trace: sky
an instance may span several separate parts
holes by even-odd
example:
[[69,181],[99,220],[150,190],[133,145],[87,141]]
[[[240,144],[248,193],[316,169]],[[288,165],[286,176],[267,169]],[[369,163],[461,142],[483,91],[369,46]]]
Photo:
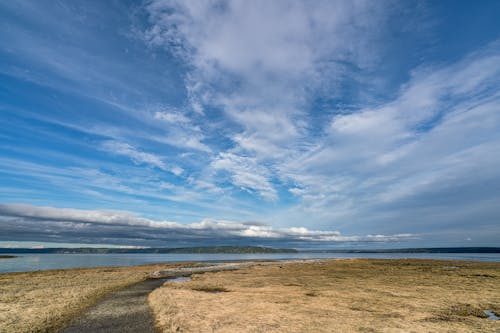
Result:
[[0,1],[0,247],[45,246],[135,246],[173,247],[211,245],[255,245],[302,248],[378,248],[500,245],[500,1],[237,1],[77,1]]

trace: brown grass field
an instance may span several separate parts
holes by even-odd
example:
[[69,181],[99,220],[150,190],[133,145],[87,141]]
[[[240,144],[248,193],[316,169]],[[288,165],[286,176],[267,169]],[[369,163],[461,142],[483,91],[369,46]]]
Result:
[[163,332],[370,332],[500,332],[500,321],[487,320],[482,310],[493,309],[497,315],[500,311],[500,263],[489,263],[423,260],[387,260],[351,259],[326,261],[315,263],[284,263],[279,265],[255,267],[234,271],[194,275],[191,281],[179,283],[167,283],[150,294],[149,302],[155,314],[158,328]]
[[[381,260],[354,259],[321,261],[314,263],[279,263],[275,265],[254,267],[232,271],[194,275],[191,282],[169,283],[150,294],[149,302],[155,314],[158,328],[164,332],[500,332],[500,321],[487,321],[482,310],[491,309],[500,314],[500,263],[457,262],[426,260]],[[183,264],[172,264],[114,268],[91,268],[0,274],[0,333],[32,332],[54,332],[106,293],[144,279],[153,271]]]
[[18,273],[0,274],[0,333],[37,332],[54,332],[73,317],[79,314],[82,310],[91,305],[100,297],[109,292],[141,280],[147,277],[150,272],[174,265],[148,265],[132,267],[112,268],[89,268]]

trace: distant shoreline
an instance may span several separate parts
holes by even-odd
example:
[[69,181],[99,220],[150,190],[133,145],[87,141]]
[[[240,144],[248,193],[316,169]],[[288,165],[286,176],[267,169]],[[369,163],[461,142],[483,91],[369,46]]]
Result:
[[0,255],[0,259],[9,259],[16,258],[19,256],[7,255]]
[[299,253],[297,249],[276,248],[253,246],[212,246],[210,247],[198,247],[176,248],[136,248],[132,249],[128,248],[38,248],[34,249],[30,248],[0,248],[0,253],[18,253],[20,254],[29,253],[69,254],[107,254],[111,253],[118,254],[200,254],[265,254],[288,253]]
[[500,253],[500,247],[472,247],[430,248],[412,248],[390,249],[342,249],[308,250],[301,250],[282,248],[275,248],[251,246],[214,246],[210,247],[167,248],[79,248],[0,248],[0,253],[15,254],[27,254],[31,253],[36,254],[136,254],[268,254],[291,253],[317,253],[362,254],[404,253],[424,254],[429,253],[433,253],[437,254],[442,253]]
[[299,251],[305,253],[500,253],[500,247],[442,247],[438,248],[411,248],[389,249],[349,249],[327,250],[313,250]]

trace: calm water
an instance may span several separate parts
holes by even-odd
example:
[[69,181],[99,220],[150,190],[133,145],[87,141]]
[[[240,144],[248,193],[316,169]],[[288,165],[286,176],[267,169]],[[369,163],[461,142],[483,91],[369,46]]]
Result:
[[500,262],[500,254],[420,254],[398,253],[372,254],[353,254],[331,253],[293,253],[291,254],[23,254],[16,258],[10,259],[0,259],[0,273],[31,271],[54,269],[85,267],[120,266],[128,266],[144,264],[191,261],[214,261],[237,260],[262,259],[273,259],[277,260],[284,259],[329,258],[384,258],[388,259],[405,258],[439,259],[462,260],[487,261]]

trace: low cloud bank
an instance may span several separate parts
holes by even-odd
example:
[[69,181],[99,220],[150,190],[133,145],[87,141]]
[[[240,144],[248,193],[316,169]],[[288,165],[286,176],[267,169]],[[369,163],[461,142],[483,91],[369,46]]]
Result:
[[137,214],[129,211],[89,210],[35,206],[27,204],[0,204],[0,241],[39,241],[120,244],[124,244],[148,246],[174,246],[213,243],[235,244],[239,243],[252,244],[257,243],[270,245],[275,244],[292,244],[314,242],[326,243],[331,242],[392,242],[415,238],[414,234],[380,235],[356,235],[344,236],[338,231],[329,231],[311,230],[304,227],[277,228],[256,222],[237,222],[224,220],[206,219],[196,223],[186,224],[169,221],[156,221],[138,216]]

